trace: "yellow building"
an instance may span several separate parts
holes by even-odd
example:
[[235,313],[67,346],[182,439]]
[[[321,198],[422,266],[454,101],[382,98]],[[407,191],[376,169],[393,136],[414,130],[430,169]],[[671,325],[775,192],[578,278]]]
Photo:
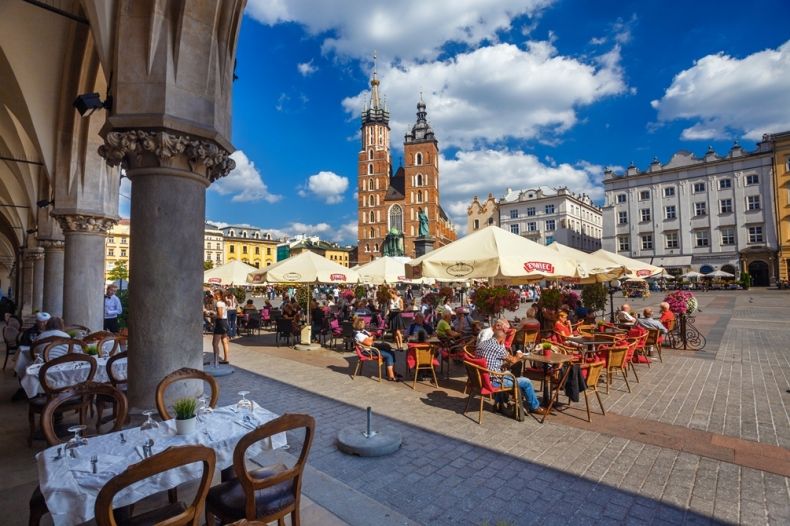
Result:
[[350,267],[350,254],[352,250],[352,247],[344,247],[333,245],[325,250],[324,256],[334,262],[346,267]]
[[262,268],[274,264],[277,259],[277,248],[278,241],[273,239],[270,233],[266,233],[257,228],[241,226],[228,226],[221,229],[224,237],[224,243],[225,263],[238,260],[258,268]]
[[109,273],[114,268],[117,261],[122,261],[126,263],[128,271],[130,248],[130,223],[129,219],[121,219],[116,225],[112,227],[108,233],[106,240],[105,261],[105,280],[109,280]]
[[779,279],[783,281],[790,281],[790,131],[772,135],[774,155],[774,164],[773,168],[775,189],[775,214],[777,225],[778,263]]
[[302,237],[288,244],[287,255],[282,256],[281,259],[285,259],[285,257],[291,257],[302,253],[308,251],[318,254],[338,264],[346,267],[350,267],[350,254],[353,247],[343,247],[338,244],[326,242],[321,240],[317,237]]

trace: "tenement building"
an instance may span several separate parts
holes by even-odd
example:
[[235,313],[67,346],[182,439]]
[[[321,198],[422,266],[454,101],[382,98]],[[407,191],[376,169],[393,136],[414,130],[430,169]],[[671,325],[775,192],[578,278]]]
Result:
[[602,211],[586,194],[575,194],[564,187],[553,189],[546,187],[516,191],[509,188],[498,204],[499,222],[501,228],[520,235],[539,243],[548,245],[555,241],[580,250],[591,252],[601,248],[602,228]]
[[474,196],[473,200],[467,209],[467,233],[471,233],[482,228],[492,225],[499,226],[499,219],[498,202],[491,192],[489,193],[487,199],[481,202],[477,196]]
[[217,226],[210,223],[206,223],[204,229],[204,262],[211,262],[214,268],[224,264],[224,239],[223,232]]
[[[414,240],[419,236],[420,210],[426,215],[429,236],[434,239],[434,249],[456,239],[454,228],[440,204],[439,177],[439,157],[438,142],[427,118],[426,106],[421,97],[417,105],[417,119],[411,131],[405,135],[403,151],[403,163],[394,174],[390,150],[389,112],[382,102],[379,92],[379,82],[374,71],[369,104],[363,109],[361,132],[362,146],[358,158],[358,262],[363,264],[383,255],[398,255],[415,256]],[[386,251],[384,246],[389,234],[396,240],[395,244],[389,243]]]
[[269,266],[276,262],[278,240],[274,239],[271,234],[255,227],[232,225],[220,228],[224,237],[225,262],[238,260],[258,268]]
[[765,286],[775,280],[777,243],[772,175],[773,154],[771,141],[763,140],[754,152],[747,152],[736,142],[726,155],[720,156],[710,147],[701,159],[688,151],[679,151],[664,165],[656,158],[644,173],[631,164],[622,175],[607,169],[604,176],[605,195],[603,248],[663,267],[675,275],[691,270],[703,273],[720,270],[737,275],[741,271],[749,272],[755,286]]
[[107,232],[105,259],[105,281],[110,279],[109,273],[119,264],[125,264],[128,272],[130,244],[130,223],[129,219],[121,219]]
[[783,281],[790,281],[790,131],[770,135],[766,140],[772,141],[774,153],[774,166],[775,204],[774,211],[777,225],[778,249],[778,278]]

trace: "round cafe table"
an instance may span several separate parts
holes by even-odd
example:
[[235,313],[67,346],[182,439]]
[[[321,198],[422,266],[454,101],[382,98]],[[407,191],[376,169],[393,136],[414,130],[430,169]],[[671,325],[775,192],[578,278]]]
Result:
[[[52,367],[48,372],[48,381],[51,386],[58,388],[76,384],[84,381],[89,366],[85,363],[67,363]],[[26,367],[25,374],[21,379],[20,383],[28,398],[33,398],[45,392],[39,380],[39,370],[43,364],[34,364]],[[109,358],[96,358],[97,368],[93,382],[106,383],[110,381],[106,369],[106,365]],[[122,358],[115,362],[113,370],[117,378],[127,378],[127,360]]]

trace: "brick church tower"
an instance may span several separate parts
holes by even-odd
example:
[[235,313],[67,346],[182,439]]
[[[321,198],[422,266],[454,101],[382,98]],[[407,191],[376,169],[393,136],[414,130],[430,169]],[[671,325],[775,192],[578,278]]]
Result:
[[439,159],[438,143],[427,119],[426,106],[421,96],[417,108],[417,121],[404,139],[404,163],[393,176],[389,140],[389,113],[381,99],[376,71],[374,70],[371,86],[370,101],[363,110],[361,127],[362,147],[358,159],[358,260],[361,265],[381,256],[385,235],[393,228],[403,233],[405,256],[415,257],[414,239],[419,235],[419,209],[423,208],[429,220],[430,235],[435,241],[435,249],[456,239],[455,231],[440,204],[438,163]]

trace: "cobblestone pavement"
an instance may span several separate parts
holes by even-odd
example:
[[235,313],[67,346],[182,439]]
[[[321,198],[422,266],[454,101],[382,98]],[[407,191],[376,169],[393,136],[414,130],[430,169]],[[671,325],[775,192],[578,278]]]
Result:
[[[704,353],[664,351],[664,363],[638,369],[641,382],[633,385],[631,395],[619,384],[604,400],[607,411],[638,430],[626,434],[597,425],[607,418],[595,415],[592,424],[579,424],[584,405],[577,405],[543,425],[530,418],[521,423],[487,411],[481,426],[463,415],[462,382],[442,383],[446,388],[379,383],[365,376],[351,380],[349,365],[356,363],[349,354],[323,350],[308,353],[270,346],[270,336],[244,338],[233,345],[232,360],[239,370],[222,380],[222,403],[232,403],[241,388],[252,390],[252,398],[275,412],[307,412],[318,419],[318,432],[309,461],[313,467],[422,524],[464,524],[603,523],[656,524],[703,523],[790,524],[789,450],[774,447],[776,466],[756,470],[741,453],[761,450],[752,441],[789,448],[790,430],[787,407],[790,402],[790,354],[786,343],[790,337],[790,295],[775,291],[700,293],[702,309],[696,323],[711,339]],[[338,452],[333,442],[340,428],[362,423],[366,405],[374,408],[377,426],[394,426],[404,435],[403,449],[390,457],[375,459],[350,457]],[[692,429],[710,432],[714,442],[732,444],[734,454],[728,463],[713,455],[689,453],[671,440],[672,432],[680,436]],[[657,446],[649,435],[654,423],[669,431],[670,439]],[[634,303],[636,307],[660,302],[660,294]],[[643,423],[646,437],[640,441],[638,429]]]

